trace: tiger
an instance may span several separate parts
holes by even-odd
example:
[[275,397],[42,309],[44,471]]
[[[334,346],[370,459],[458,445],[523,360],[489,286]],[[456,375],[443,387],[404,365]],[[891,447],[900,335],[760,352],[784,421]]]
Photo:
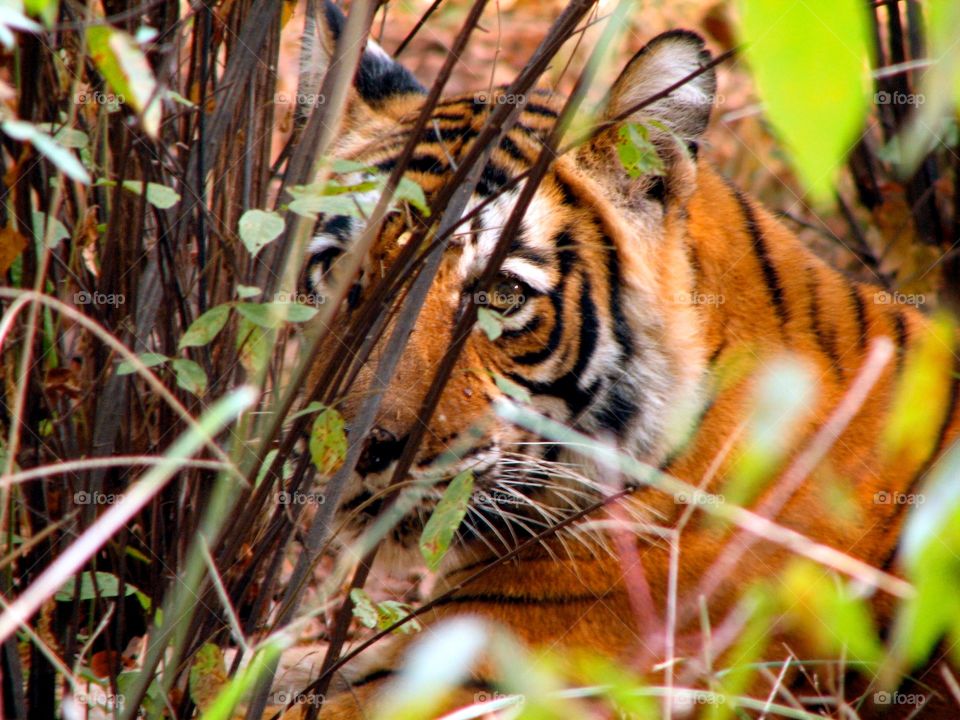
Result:
[[[622,449],[642,463],[709,493],[720,493],[736,457],[737,437],[754,403],[756,374],[785,355],[803,362],[816,382],[810,406],[792,429],[780,471],[805,447],[847,395],[879,338],[888,338],[895,350],[858,409],[808,476],[770,519],[816,543],[893,574],[907,505],[875,502],[878,493],[911,493],[959,433],[957,373],[942,398],[928,400],[936,431],[923,450],[889,463],[879,448],[906,360],[931,323],[916,307],[879,300],[882,289],[849,278],[816,255],[780,219],[718,173],[701,152],[718,82],[705,41],[692,30],[672,30],[654,37],[628,61],[609,89],[598,116],[604,129],[553,159],[530,201],[498,275],[490,287],[475,287],[519,194],[516,177],[530,169],[559,117],[565,98],[548,89],[533,89],[488,159],[466,209],[481,208],[462,232],[451,235],[395,372],[385,387],[372,431],[362,441],[363,451],[344,493],[336,519],[354,536],[371,527],[440,360],[449,346],[462,295],[480,291],[503,325],[498,337],[475,325],[441,394],[409,473],[409,481],[440,477],[387,533],[383,555],[404,567],[429,515],[453,476],[470,469],[475,482],[469,510],[438,576],[435,606],[420,619],[428,626],[465,614],[502,626],[527,647],[588,651],[626,664],[643,636],[620,556],[587,528],[576,543],[560,535],[533,543],[515,558],[461,588],[459,583],[540,530],[547,520],[584,507],[611,490],[601,467],[494,412],[498,402],[515,402],[516,387],[527,396],[523,402],[542,416]],[[389,173],[408,139],[427,90],[411,73],[370,39],[362,53],[330,155]],[[349,288],[329,327],[335,339],[409,240],[409,212],[389,215],[356,274],[345,275],[343,260],[367,226],[358,214],[319,216],[304,270],[309,292],[333,296],[337,287]],[[501,95],[504,89],[440,99],[404,173],[432,197],[450,178]],[[682,599],[694,590],[738,532],[695,512],[683,527],[675,592]],[[775,578],[795,554],[781,544],[760,540],[742,556],[709,596],[709,619],[718,625],[754,579]],[[408,640],[400,640],[378,661],[349,677],[350,691],[328,700],[323,717],[367,718],[388,689]],[[670,548],[661,537],[637,528],[630,541],[656,614],[663,618],[670,591]],[[664,528],[674,528],[687,507],[670,494],[642,484],[620,503],[628,513]],[[309,69],[315,85],[322,78],[346,21],[329,1],[320,14]],[[649,128],[662,168],[629,173],[618,152],[628,122]],[[374,387],[382,339],[336,406],[351,426]],[[480,668],[446,704],[447,710],[471,703],[478,690],[498,687],[493,673]],[[824,483],[839,481],[862,514],[833,514]],[[333,339],[318,351],[311,383],[329,363],[343,361]],[[947,693],[930,700],[922,717],[956,717]],[[871,599],[878,618],[889,618],[895,600],[880,591]],[[716,377],[746,355],[748,370],[725,383]],[[784,661],[788,645],[771,643],[768,659]],[[678,634],[699,632],[697,614],[677,628]],[[753,499],[754,506],[777,487],[774,480]],[[876,709],[867,697],[861,717]]]

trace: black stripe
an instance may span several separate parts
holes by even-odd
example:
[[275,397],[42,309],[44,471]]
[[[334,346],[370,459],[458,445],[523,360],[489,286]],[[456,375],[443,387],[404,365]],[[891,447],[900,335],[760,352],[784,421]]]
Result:
[[639,410],[632,388],[625,388],[620,384],[609,389],[604,407],[594,414],[597,421],[601,427],[622,437],[624,431],[636,415]]
[[[540,349],[510,358],[519,365],[535,365],[541,363],[553,355],[559,346],[562,337],[564,318],[564,289],[576,256],[572,250],[566,249],[558,253],[559,263],[560,285],[551,290],[548,294],[554,313],[554,325],[548,337],[546,344]],[[566,231],[559,234],[566,237]]]
[[869,323],[867,318],[865,305],[859,291],[859,286],[856,282],[848,284],[850,298],[853,302],[857,321],[857,336],[858,348],[863,353],[866,349],[869,332]]
[[561,193],[564,204],[573,207],[578,207],[580,203],[580,199],[573,191],[569,184],[556,175],[554,175],[554,181]]
[[529,102],[523,106],[523,112],[552,118],[558,118],[558,112],[552,108],[547,106]]
[[531,164],[531,160],[527,158],[521,150],[509,136],[504,136],[500,143],[500,149],[513,159],[524,164]]
[[501,338],[507,339],[511,339],[526,335],[534,332],[542,325],[542,317],[539,315],[534,315],[525,325],[519,328],[511,329],[507,329],[502,332]]
[[591,285],[587,274],[582,272],[581,277],[580,308],[582,315],[580,327],[577,358],[574,367],[570,370],[571,374],[578,378],[586,368],[595,353],[598,336],[598,320],[596,306],[591,295]]
[[902,310],[895,310],[893,319],[896,338],[896,352],[897,372],[900,373],[906,355],[907,347],[909,343],[909,336]]
[[494,194],[508,182],[509,178],[506,172],[501,168],[492,162],[489,162],[484,168],[476,189],[478,194],[482,197],[487,197]]
[[832,329],[823,327],[820,318],[821,314],[820,301],[816,279],[816,269],[812,267],[807,267],[807,283],[809,299],[809,310],[811,329],[820,347],[829,359],[832,369],[839,379],[843,380],[843,373],[840,357],[836,345],[836,338]]
[[753,251],[759,261],[764,279],[773,302],[774,309],[782,329],[784,330],[790,315],[785,304],[784,293],[777,270],[772,262],[764,236],[757,222],[756,216],[747,199],[738,189],[734,188],[734,194],[743,212],[745,229],[751,238]]
[[609,284],[609,296],[608,300],[613,323],[613,330],[614,336],[622,352],[622,357],[631,357],[634,352],[634,344],[630,327],[622,307],[620,291],[622,281],[619,255],[613,239],[604,234],[601,239],[606,248],[607,258],[607,280]]
[[[424,174],[439,176],[447,173],[449,169],[446,162],[445,158],[428,154],[422,154],[411,157],[406,167],[406,171],[418,172]],[[378,162],[373,166],[382,173],[389,173],[395,168],[397,159],[392,157]]]
[[356,688],[390,677],[394,675],[394,670],[382,668],[380,669],[374,670],[350,683],[351,688]]

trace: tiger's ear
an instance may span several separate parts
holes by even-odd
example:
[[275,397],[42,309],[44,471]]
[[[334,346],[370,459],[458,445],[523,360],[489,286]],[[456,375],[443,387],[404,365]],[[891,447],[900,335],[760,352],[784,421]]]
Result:
[[710,68],[655,102],[635,112],[631,112],[632,108],[673,85],[710,62],[712,57],[700,36],[689,30],[672,30],[655,37],[631,58],[611,89],[605,110],[606,120],[613,120],[629,112],[625,120],[641,122],[648,120],[658,121],[684,140],[695,142],[706,129],[716,91],[716,76],[714,70]]
[[[711,58],[701,37],[691,31],[675,30],[656,36],[630,60],[610,90],[601,113],[602,120],[613,125],[578,151],[578,161],[627,205],[639,208],[648,200],[666,204],[689,197],[696,185],[696,155],[699,140],[707,127],[716,87],[716,75],[711,67],[661,98],[639,109],[634,109],[704,66]],[[625,127],[629,122],[641,125],[642,134],[659,156],[661,171],[625,169],[620,151],[624,142],[636,142],[639,136]]]
[[[334,53],[335,48],[345,28],[346,19],[341,11],[329,0],[323,0],[316,14],[308,13],[305,24],[300,57],[300,76],[298,92],[298,116],[304,109],[300,107],[302,98],[317,97]],[[392,58],[372,38],[367,42],[352,83],[359,99],[376,109],[393,98],[413,94],[426,94],[425,90],[412,73]]]

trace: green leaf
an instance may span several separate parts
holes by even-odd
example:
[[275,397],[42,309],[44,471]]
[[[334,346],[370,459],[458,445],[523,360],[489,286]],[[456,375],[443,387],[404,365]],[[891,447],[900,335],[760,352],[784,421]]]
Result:
[[273,463],[279,451],[278,447],[270,450],[265,457],[256,477],[254,487],[258,487],[266,478],[269,469]]
[[846,656],[857,662],[876,663],[882,661],[883,651],[868,605],[863,597],[858,597],[845,581],[809,561],[796,560],[785,571],[779,588],[782,606],[788,618],[793,621],[819,652],[835,657],[845,652]]
[[318,312],[316,308],[301,304],[281,302],[263,303],[237,303],[236,308],[239,313],[258,326],[269,329],[277,328],[287,321],[292,322],[304,322],[313,318]]
[[122,100],[140,114],[144,130],[152,137],[157,137],[161,116],[161,108],[157,86],[152,70],[144,54],[133,37],[126,33],[106,25],[94,25],[86,29],[87,43],[93,61],[112,89]]
[[960,596],[960,482],[960,444],[956,443],[934,465],[927,480],[913,499],[915,507],[907,517],[901,538],[901,561],[916,590],[915,596],[907,600],[900,609],[895,628],[895,647],[904,647],[907,662],[913,667],[926,659],[948,629],[960,636],[956,618],[960,611],[958,600]]
[[340,467],[346,457],[347,443],[344,418],[335,409],[326,407],[315,418],[312,425],[308,445],[312,460],[320,473],[326,475],[332,474]]
[[[167,356],[157,353],[148,352],[138,355],[139,360],[147,367],[153,367],[162,364],[168,360]],[[123,375],[132,374],[135,370],[134,366],[129,361],[125,360],[118,365],[117,371],[117,375]]]
[[[385,630],[395,623],[411,614],[413,610],[411,605],[397,601],[387,600],[381,602],[377,605],[378,617],[377,627],[381,630]],[[416,618],[412,618],[394,630],[395,634],[411,634],[419,631],[423,628],[420,623]]]
[[460,473],[451,481],[423,529],[419,542],[421,553],[430,569],[436,571],[447,551],[455,533],[465,516],[473,490],[473,471],[467,470]]
[[618,132],[617,152],[621,163],[628,174],[631,178],[638,178],[645,175],[663,176],[665,172],[665,165],[654,144],[650,139],[648,128],[640,123],[628,122],[622,125]]
[[58,11],[58,0],[24,0],[24,8],[29,14],[39,18],[47,28],[52,28],[57,19]]
[[362,172],[375,173],[376,169],[366,164],[351,160],[343,159],[334,159],[331,164],[331,172],[338,174],[345,174],[355,172]]
[[503,328],[502,327],[503,319],[501,315],[485,307],[479,307],[477,314],[477,323],[491,341],[495,341],[501,336]]
[[[119,593],[119,579],[111,573],[99,571],[94,573],[96,586],[90,572],[82,572],[78,600],[85,601],[96,599],[98,591],[100,597],[107,598],[117,597]],[[75,584],[75,577],[70,577],[55,595],[55,600],[61,602],[70,602],[74,600]],[[138,588],[126,582],[123,595],[128,596],[138,592]]]
[[757,378],[749,421],[742,448],[728,473],[722,496],[725,501],[740,505],[750,504],[774,477],[793,445],[796,431],[809,416],[816,393],[816,381],[808,367],[793,359],[783,358],[773,361],[765,366]]
[[236,288],[237,294],[241,299],[247,299],[262,294],[262,289],[257,287],[240,284],[238,284]]
[[319,401],[313,401],[306,407],[288,418],[287,419],[288,421],[292,421],[299,417],[319,412],[328,407]]
[[366,627],[371,628],[377,627],[378,615],[374,602],[365,591],[360,588],[353,588],[350,593],[350,597],[353,604],[352,614]]
[[306,217],[314,218],[318,215],[338,215],[356,217],[363,216],[352,196],[346,194],[336,195],[325,194],[322,189],[315,186],[293,186],[287,191],[295,198],[288,206],[289,210]]
[[278,237],[284,231],[284,219],[277,213],[254,209],[246,212],[241,216],[238,229],[241,240],[252,257],[256,257],[260,250]]
[[240,320],[238,324],[236,342],[241,363],[249,373],[260,373],[268,366],[272,352],[273,344],[271,331],[256,324],[241,314]]
[[32,210],[34,232],[40,235],[37,241],[38,247],[40,247],[40,242],[46,237],[47,231],[46,227],[47,223],[52,221],[53,227],[49,242],[50,248],[56,248],[62,240],[69,239],[71,236],[68,230],[59,219],[48,216],[36,210]]
[[836,175],[862,128],[869,104],[871,85],[868,70],[871,56],[868,5],[860,0],[814,0],[785,4],[760,0],[741,0],[741,40],[768,118],[788,148],[799,175],[810,192],[821,201],[831,198]]
[[515,382],[496,373],[492,373],[494,381],[497,387],[509,397],[518,402],[525,403],[529,403],[532,399],[528,390]]
[[[171,188],[158,183],[146,182],[146,197],[148,202],[158,208],[163,209],[168,209],[172,207],[181,200],[181,196]],[[123,188],[138,195],[143,194],[144,182],[136,180],[124,180],[122,184]]]
[[424,217],[430,217],[430,212],[424,192],[421,186],[410,178],[404,176],[400,179],[393,197],[395,201],[404,200],[419,210]]
[[40,153],[69,178],[82,183],[89,184],[91,179],[85,168],[72,152],[59,144],[55,139],[31,123],[18,120],[9,119],[0,122],[0,129],[9,137],[20,142],[28,142]]
[[225,303],[211,308],[193,321],[179,342],[178,348],[183,349],[189,347],[201,347],[210,343],[223,328],[229,316],[230,306]]
[[[922,330],[906,352],[898,378],[889,421],[883,435],[881,448],[886,464],[892,467],[918,467],[937,450],[935,446],[942,425],[951,409],[948,403],[952,376],[955,329],[948,316],[940,316]],[[916,398],[925,398],[924,402],[918,403]]]
[[62,147],[70,149],[80,149],[87,148],[89,144],[89,138],[84,132],[59,123],[36,123],[36,127],[42,131],[53,136],[53,137]]
[[178,386],[191,393],[198,396],[202,396],[206,391],[208,380],[204,370],[195,362],[191,360],[183,358],[175,358],[170,362],[175,374]]
[[[376,604],[365,591],[359,588],[354,588],[350,594],[353,605],[352,613],[365,627],[383,630],[409,615],[412,611],[412,607],[408,604],[396,601],[387,600]],[[395,630],[396,634],[409,634],[421,630],[421,624],[415,618],[410,620]]]

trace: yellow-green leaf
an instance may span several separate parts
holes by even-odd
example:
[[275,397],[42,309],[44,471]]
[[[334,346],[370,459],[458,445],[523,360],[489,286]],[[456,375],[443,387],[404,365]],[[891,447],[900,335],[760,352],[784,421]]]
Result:
[[312,425],[309,441],[309,449],[313,462],[321,474],[330,475],[338,469],[345,459],[347,450],[347,441],[343,417],[335,409],[327,407],[318,414]]
[[421,553],[430,569],[435,571],[448,550],[454,535],[467,511],[470,498],[473,491],[473,474],[469,469],[457,475],[450,483],[425,526],[419,542]]
[[810,0],[782,3],[765,0],[741,0],[741,40],[768,118],[788,148],[799,176],[814,196],[821,200],[830,199],[837,172],[861,131],[868,107],[871,90],[869,74],[870,42],[869,37],[869,4],[861,0]]
[[113,90],[127,104],[140,114],[144,131],[156,138],[159,128],[161,109],[159,95],[153,72],[146,58],[133,37],[126,33],[106,25],[93,25],[86,29],[87,41],[91,56],[97,67]]

